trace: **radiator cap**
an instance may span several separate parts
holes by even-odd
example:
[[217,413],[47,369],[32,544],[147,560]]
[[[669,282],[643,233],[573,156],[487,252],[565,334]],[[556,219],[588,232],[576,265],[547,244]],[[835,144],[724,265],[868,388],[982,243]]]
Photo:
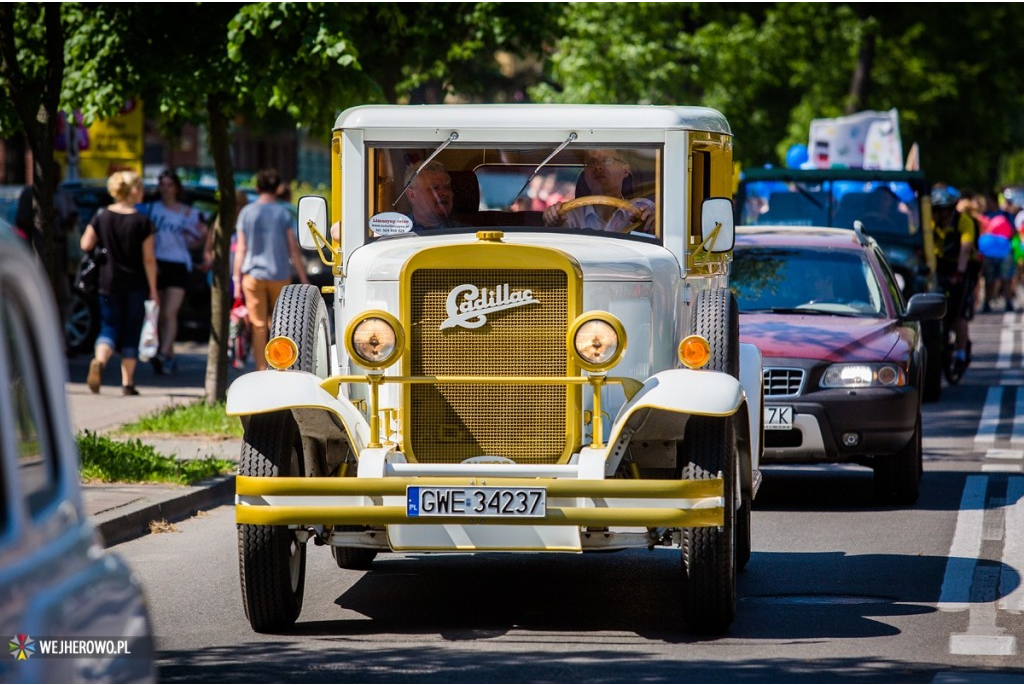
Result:
[[495,230],[484,230],[475,232],[477,239],[481,241],[494,242],[501,242],[504,234],[503,231]]

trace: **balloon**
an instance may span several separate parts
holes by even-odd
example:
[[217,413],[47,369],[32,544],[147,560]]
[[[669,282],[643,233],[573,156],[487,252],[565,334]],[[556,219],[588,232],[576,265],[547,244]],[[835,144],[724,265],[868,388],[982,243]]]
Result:
[[788,150],[786,156],[786,167],[792,169],[799,169],[803,164],[809,160],[809,155],[807,146],[803,144],[793,144]]

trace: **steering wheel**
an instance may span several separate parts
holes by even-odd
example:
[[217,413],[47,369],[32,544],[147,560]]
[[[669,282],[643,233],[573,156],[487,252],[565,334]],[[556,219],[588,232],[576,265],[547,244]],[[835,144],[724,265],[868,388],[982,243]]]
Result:
[[635,221],[619,230],[623,233],[628,233],[641,228],[642,224],[640,217],[643,211],[627,200],[610,196],[598,195],[589,195],[564,202],[558,210],[559,217],[563,219],[567,212],[580,207],[595,205],[604,205],[627,211]]

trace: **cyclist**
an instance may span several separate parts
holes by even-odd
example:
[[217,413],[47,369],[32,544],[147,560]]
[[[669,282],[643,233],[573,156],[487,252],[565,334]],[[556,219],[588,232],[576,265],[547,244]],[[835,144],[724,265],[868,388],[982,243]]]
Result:
[[955,188],[937,183],[931,193],[931,199],[939,286],[947,293],[947,319],[956,337],[955,348],[953,352],[952,371],[957,379],[962,375],[968,364],[969,329],[968,320],[973,317],[973,301],[968,295],[973,293],[979,265],[975,257],[976,225],[968,213],[956,211],[960,194]]

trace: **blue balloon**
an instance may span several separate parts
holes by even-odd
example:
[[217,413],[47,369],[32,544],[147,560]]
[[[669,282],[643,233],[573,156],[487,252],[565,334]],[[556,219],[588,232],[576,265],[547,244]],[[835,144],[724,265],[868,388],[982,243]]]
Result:
[[792,169],[798,169],[809,160],[809,155],[807,146],[803,144],[793,144],[788,150],[786,156],[786,167]]

